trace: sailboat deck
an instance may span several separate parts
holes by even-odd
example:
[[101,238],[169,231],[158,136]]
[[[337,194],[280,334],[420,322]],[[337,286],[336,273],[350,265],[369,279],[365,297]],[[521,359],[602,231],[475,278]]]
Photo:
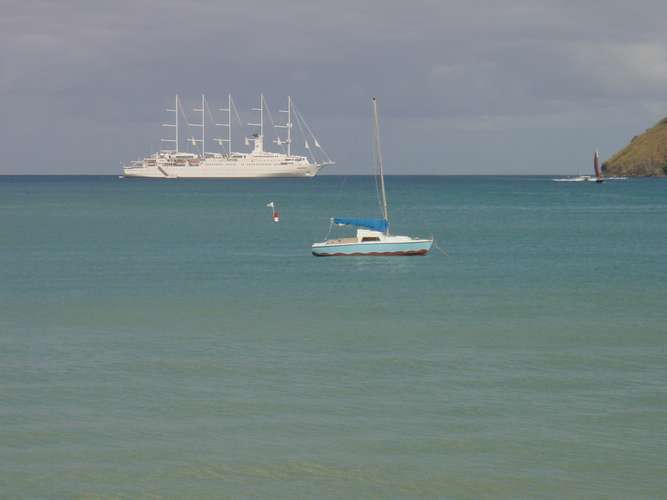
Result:
[[341,238],[337,239],[329,240],[325,243],[330,244],[339,244],[356,243],[358,242],[357,238],[351,237],[347,237],[349,238]]

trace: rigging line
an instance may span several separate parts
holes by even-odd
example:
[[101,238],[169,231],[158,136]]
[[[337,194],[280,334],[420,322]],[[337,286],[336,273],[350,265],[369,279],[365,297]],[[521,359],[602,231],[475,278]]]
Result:
[[238,123],[239,127],[243,127],[242,121],[241,121],[239,113],[234,100],[233,98],[230,99],[232,107],[233,110]]
[[304,123],[304,125],[311,135],[314,141],[317,145],[317,148],[321,150],[321,151],[324,155],[325,159],[327,162],[331,162],[331,160],[329,156],[324,149],[319,143],[315,135],[303,117],[300,112],[292,102],[295,111],[298,116],[300,116]]
[[[340,207],[341,205],[340,201],[341,201],[343,193],[343,190],[345,186],[348,176],[344,175],[340,184],[337,189],[334,201],[334,206],[336,207]],[[330,227],[329,232],[332,231]],[[327,236],[328,238],[328,233]]]
[[[211,123],[214,125],[218,124],[217,123],[213,116],[212,112],[210,108],[207,99],[205,102],[205,108],[206,110]],[[214,143],[215,142],[218,142],[218,147],[224,152],[224,150],[220,141],[219,143],[219,139],[214,139]]]
[[381,217],[384,218],[384,214],[382,206],[379,183],[379,170],[377,158],[376,141],[376,133],[373,126],[373,136],[372,159],[375,166],[375,175],[373,176],[375,183],[376,192],[376,196],[378,204]]
[[297,115],[303,124],[304,128],[309,135],[313,144],[311,148],[313,156],[315,162],[322,163],[326,161],[330,161],[326,153],[318,142],[316,137],[308,125],[308,124],[303,116],[299,111],[295,109]]
[[[346,184],[346,183],[348,176],[344,175],[339,187],[338,190],[335,200],[334,205],[335,207],[339,207],[342,206],[341,202],[343,194],[343,190]],[[330,233],[331,231],[331,225],[329,231]],[[332,223],[333,221],[333,217],[332,219]],[[327,237],[328,239],[328,235],[327,233]]]
[[[233,97],[229,93],[229,101],[231,105],[229,113],[233,110],[235,116],[239,127],[241,130],[241,135],[246,135],[243,130],[244,127],[242,122],[236,105]],[[228,145],[229,151],[229,155],[232,156],[232,145],[231,140]],[[231,128],[231,117],[229,120],[230,130]]]
[[[179,99],[178,106],[182,116],[185,121],[187,127],[188,135],[194,138],[194,134],[193,134],[191,129],[191,125],[187,116],[183,108],[181,103],[181,99]],[[191,139],[187,139],[188,151],[189,153],[190,147],[192,143]],[[195,147],[197,147],[196,142],[195,143]]]
[[340,201],[342,197],[343,189],[346,183],[347,177],[349,176],[345,175],[339,187],[337,195],[336,200],[335,206],[340,206]]
[[330,223],[328,231],[325,237],[324,238],[325,242],[329,237],[333,227],[334,221],[334,217],[330,218]]
[[314,141],[315,141],[318,148],[323,154],[327,162],[331,162],[331,158],[330,157],[326,151],[319,143],[317,140],[317,138],[314,133],[310,128],[310,127],[304,118],[304,123],[306,127],[310,132],[313,136]]
[[374,105],[374,141],[377,157],[377,166],[382,197],[381,204],[382,215],[384,219],[388,220],[387,203],[385,187],[385,183],[383,169],[382,151],[381,147],[379,121],[377,107],[377,102],[374,97],[373,101]]
[[448,256],[450,256],[449,255],[446,250],[443,249],[438,245],[436,240],[435,240],[432,235],[433,246],[443,254],[443,255]]
[[303,117],[293,103],[292,103],[296,120],[303,137],[306,142],[310,141],[308,150],[308,154],[312,157],[312,161],[315,163],[319,163],[318,158],[316,154],[316,148],[314,142],[314,137],[308,133],[307,129],[307,125]]
[[[208,103],[208,100],[204,100],[205,108],[204,108],[207,114],[211,124],[215,125],[216,122],[214,118]],[[202,147],[202,151],[204,157],[205,155],[205,151],[203,151],[203,144]]]
[[[302,126],[301,121],[298,114],[296,112],[295,114],[297,126],[305,140],[307,141],[307,136]],[[307,158],[309,156],[312,158],[313,162],[317,163],[317,161],[311,148],[308,148],[306,151]]]
[[[314,134],[312,130],[307,123],[305,119],[299,110],[293,102],[293,106],[294,110],[299,116],[303,122],[306,129],[314,141],[317,141],[316,135]],[[316,146],[320,149],[322,149],[320,145]]]
[[215,121],[209,106],[208,101],[205,101],[206,112],[207,112],[209,119],[211,123],[215,124]]

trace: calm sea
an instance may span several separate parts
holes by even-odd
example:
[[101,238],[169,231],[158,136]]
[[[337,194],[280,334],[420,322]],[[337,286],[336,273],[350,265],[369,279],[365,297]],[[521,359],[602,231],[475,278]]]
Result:
[[[376,216],[374,180],[363,177],[319,177],[309,180],[156,182],[120,180],[115,177],[0,177],[0,497],[9,498],[665,498],[667,488],[667,180],[643,179],[603,183],[556,183],[545,177],[388,177],[387,184],[393,233],[434,236],[443,252],[412,258],[314,258],[309,245],[326,237],[331,216]],[[278,203],[282,222],[271,223],[269,201]]]

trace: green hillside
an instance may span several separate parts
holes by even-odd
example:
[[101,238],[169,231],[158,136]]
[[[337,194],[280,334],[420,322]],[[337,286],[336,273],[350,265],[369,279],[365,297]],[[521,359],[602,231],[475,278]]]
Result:
[[616,153],[602,165],[605,175],[636,176],[662,176],[667,175],[667,117],[640,135],[634,137],[628,145]]

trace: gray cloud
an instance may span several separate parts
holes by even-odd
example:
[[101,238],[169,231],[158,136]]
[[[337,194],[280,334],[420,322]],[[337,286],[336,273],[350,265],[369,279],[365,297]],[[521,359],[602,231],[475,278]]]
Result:
[[[262,90],[274,106],[290,92],[339,164],[337,172],[368,171],[358,158],[369,158],[369,95],[380,95],[384,127],[391,140],[385,140],[390,171],[456,173],[568,172],[586,168],[590,149],[601,146],[611,151],[667,113],[667,38],[661,25],[667,11],[664,2],[552,1],[339,2],[300,1],[282,2],[157,1],[5,1],[0,27],[0,100],[4,117],[0,125],[0,141],[4,158],[0,173],[114,173],[119,162],[148,153],[158,146],[163,110],[178,90],[191,108],[201,91],[220,103],[230,90],[242,107],[251,107]],[[536,165],[534,143],[543,151],[551,143],[548,158]],[[580,153],[583,166],[575,164]]]

